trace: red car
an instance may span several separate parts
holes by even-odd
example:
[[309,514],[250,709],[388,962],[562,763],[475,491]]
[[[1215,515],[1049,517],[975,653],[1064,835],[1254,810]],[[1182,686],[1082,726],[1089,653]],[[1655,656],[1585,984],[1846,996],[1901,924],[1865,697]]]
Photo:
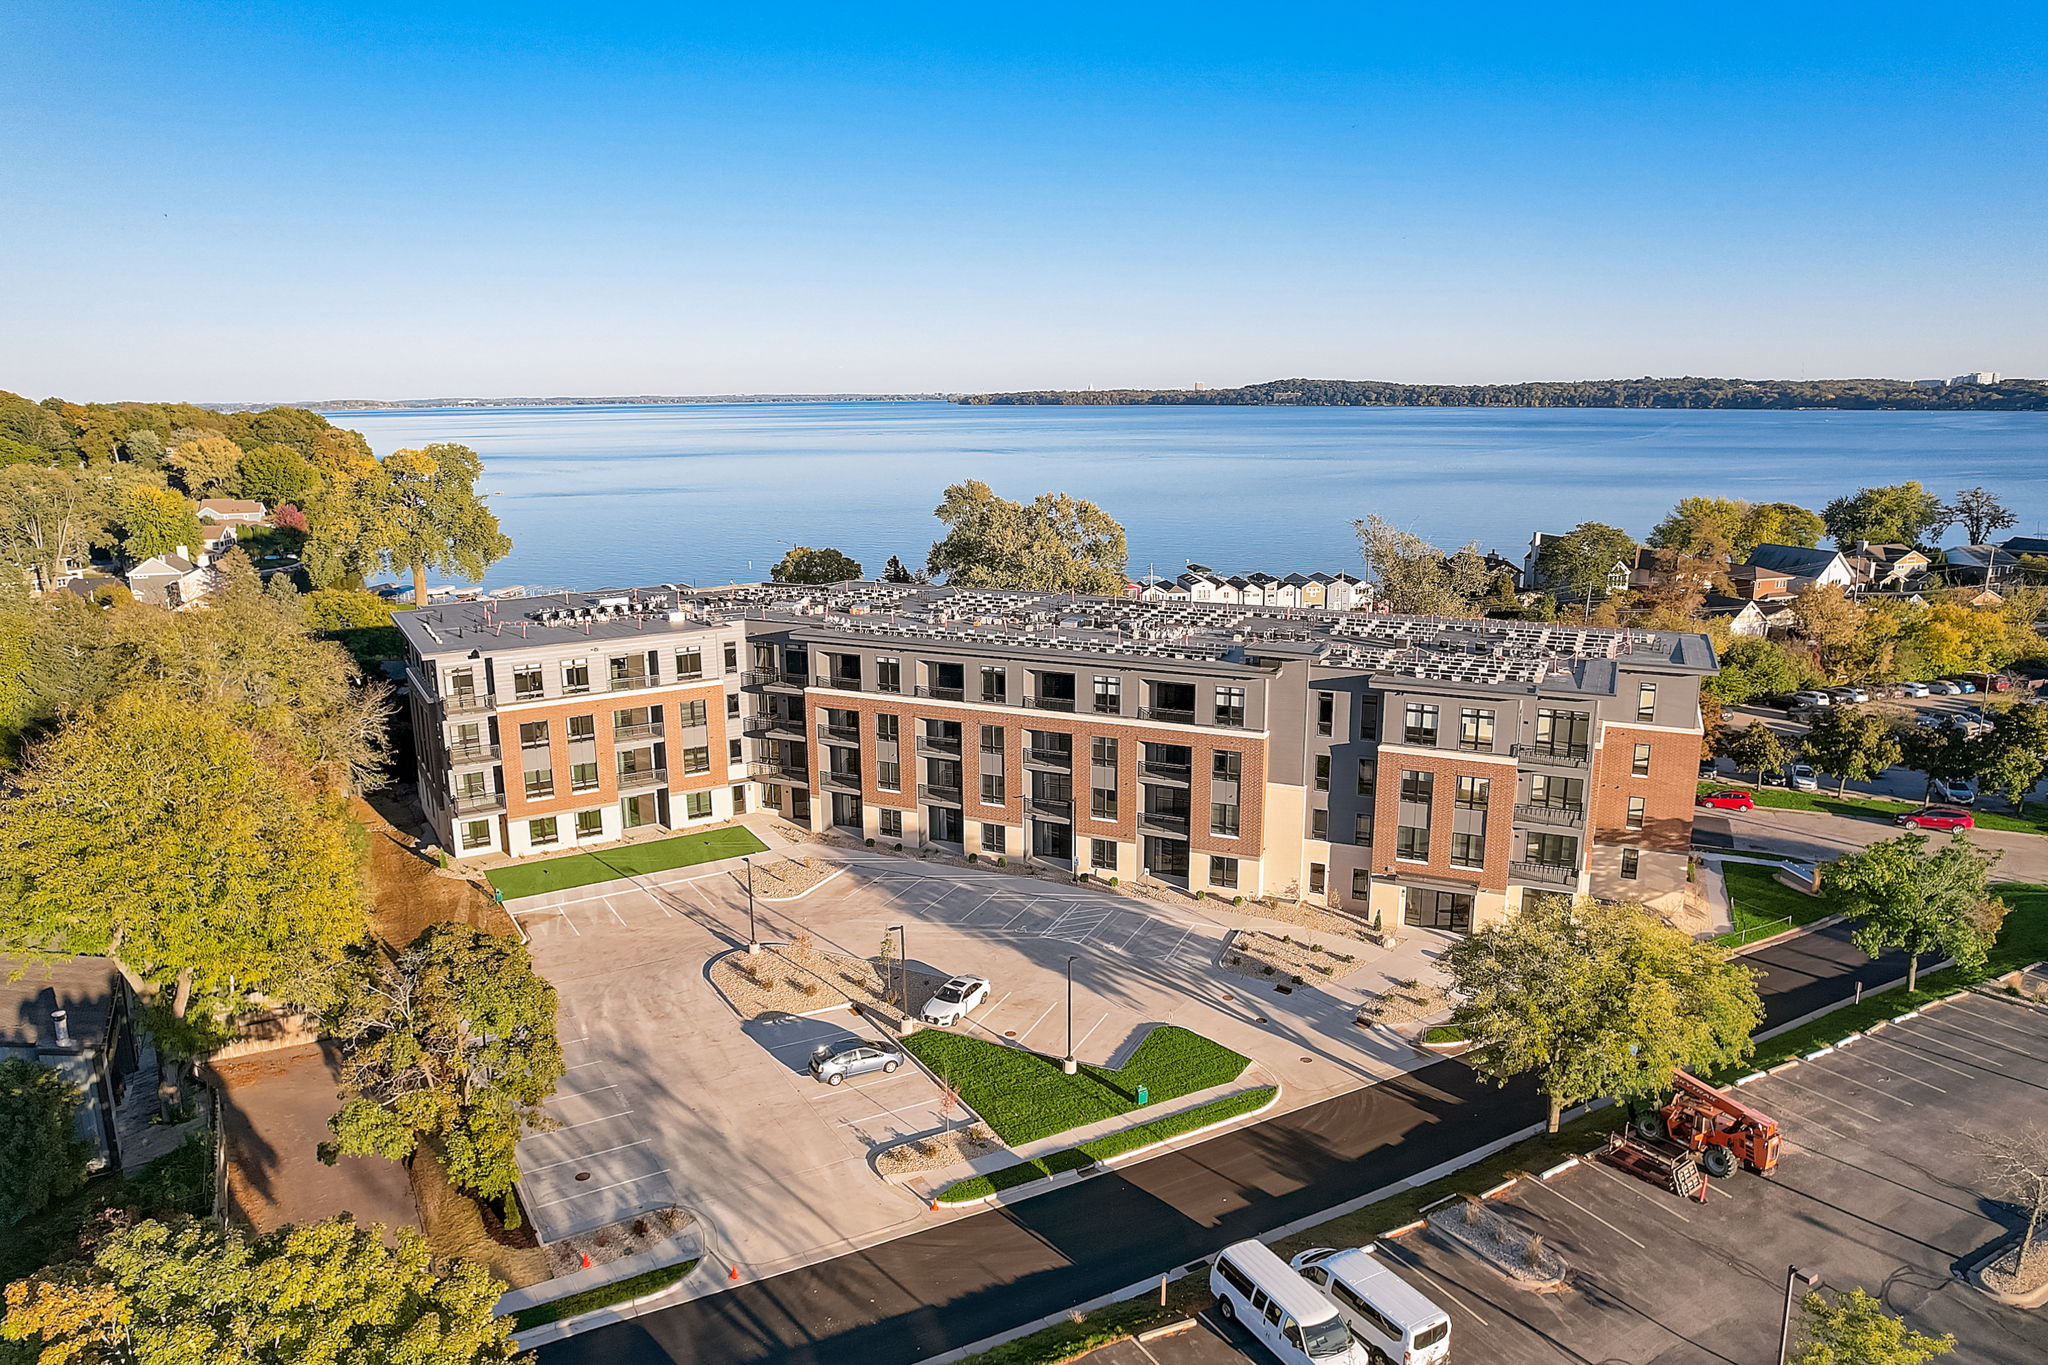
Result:
[[1931,829],[1948,830],[1974,828],[1974,817],[1969,811],[1950,807],[1927,807],[1898,816],[1896,821],[1902,825]]
[[1695,802],[1698,806],[1722,809],[1747,811],[1755,809],[1755,802],[1751,793],[1743,790],[1727,789],[1700,795]]

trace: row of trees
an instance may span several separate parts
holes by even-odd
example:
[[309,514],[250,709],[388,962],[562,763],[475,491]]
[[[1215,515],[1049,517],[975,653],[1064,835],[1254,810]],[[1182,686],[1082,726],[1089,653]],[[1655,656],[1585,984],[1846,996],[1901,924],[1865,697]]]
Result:
[[1933,725],[1903,724],[1855,706],[1833,706],[1817,716],[1806,734],[1789,741],[1761,721],[1722,734],[1719,751],[1739,769],[1762,775],[1782,768],[1801,758],[1820,774],[1837,779],[1839,793],[1852,781],[1868,781],[1897,765],[1925,775],[1930,791],[1935,781],[1973,780],[2019,809],[2048,768],[2048,705],[2029,703],[1994,711],[1987,726],[1968,728],[1949,718]]

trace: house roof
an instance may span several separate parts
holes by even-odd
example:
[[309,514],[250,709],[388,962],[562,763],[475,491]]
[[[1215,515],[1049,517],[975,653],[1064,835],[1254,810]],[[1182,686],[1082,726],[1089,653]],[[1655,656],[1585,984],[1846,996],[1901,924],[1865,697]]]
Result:
[[2013,537],[2002,543],[2000,548],[2012,555],[2048,555],[2048,538],[2038,537]]
[[197,505],[198,514],[202,519],[210,515],[226,516],[262,516],[266,510],[265,505],[257,501],[241,499],[203,499]]
[[1987,566],[2010,567],[2017,565],[2017,557],[2000,546],[1988,545],[1970,545],[1951,548],[1945,552],[1949,563],[1982,568]]
[[55,1046],[55,1034],[50,1012],[61,1007],[66,1011],[68,1035],[77,1046],[97,1046],[105,1039],[117,997],[119,975],[108,958],[90,956],[33,963],[19,958],[0,958],[0,1046]]
[[182,576],[196,571],[197,567],[192,561],[174,553],[169,553],[146,560],[130,569],[127,577],[168,575]]
[[1745,566],[1800,577],[1815,577],[1842,559],[1841,552],[1832,549],[1803,547],[1769,543],[1756,546],[1747,558]]
[[1701,609],[1709,614],[1739,614],[1748,609],[1761,609],[1759,604],[1750,599],[1729,596],[1708,591],[1703,596]]

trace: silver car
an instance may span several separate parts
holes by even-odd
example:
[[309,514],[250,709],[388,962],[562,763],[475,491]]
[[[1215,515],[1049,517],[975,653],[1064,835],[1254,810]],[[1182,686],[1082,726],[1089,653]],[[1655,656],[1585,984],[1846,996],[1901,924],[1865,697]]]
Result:
[[839,1085],[847,1078],[875,1072],[893,1073],[903,1064],[904,1054],[900,1048],[888,1042],[850,1038],[837,1044],[819,1044],[810,1058],[809,1069],[814,1078],[828,1085]]

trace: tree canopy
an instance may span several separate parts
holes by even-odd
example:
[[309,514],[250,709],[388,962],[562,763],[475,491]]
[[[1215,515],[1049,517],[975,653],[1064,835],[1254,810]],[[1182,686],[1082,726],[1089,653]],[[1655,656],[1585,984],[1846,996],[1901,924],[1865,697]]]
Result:
[[1909,481],[1894,485],[1865,488],[1830,501],[1821,512],[1829,535],[1839,548],[1852,548],[1862,541],[1917,545],[1949,524],[1952,519],[1938,497],[1926,491],[1918,481]]
[[1789,1359],[1789,1365],[1915,1365],[1952,1352],[1957,1342],[1952,1335],[1933,1337],[1915,1331],[1884,1310],[1882,1301],[1857,1288],[1833,1300],[1811,1292],[1801,1302],[1799,1346]]
[[1547,580],[1578,597],[1605,591],[1619,566],[1626,570],[1637,548],[1626,532],[1609,525],[1588,521],[1543,544],[1538,552],[1538,568]]
[[1980,850],[1964,835],[1957,835],[1930,852],[1930,837],[1920,832],[1878,842],[1843,857],[1825,871],[1823,889],[1840,912],[1857,923],[1853,941],[1872,958],[1891,948],[1909,954],[1908,990],[1916,989],[1919,957],[1939,951],[1968,971],[1981,967],[2007,908],[1990,891],[1990,872],[2002,854]]
[[178,550],[196,557],[203,547],[203,534],[193,502],[169,488],[136,485],[121,492],[115,504],[114,514],[120,529],[123,550],[130,560],[138,562]]
[[1376,602],[1388,610],[1404,614],[1462,617],[1475,615],[1491,584],[1491,575],[1475,541],[1448,556],[1418,535],[1397,528],[1375,514],[1353,523],[1367,571],[1374,584]]
[[84,1183],[88,1151],[75,1132],[75,1116],[83,1097],[78,1087],[48,1066],[25,1058],[0,1061],[0,1152],[7,1155],[0,1163],[0,1226],[15,1223],[79,1188]]
[[860,579],[864,576],[861,564],[836,549],[793,546],[771,570],[771,580],[781,583],[822,585]]
[[420,449],[395,451],[380,462],[370,495],[385,561],[393,571],[412,574],[415,604],[425,604],[427,571],[459,573],[473,581],[481,580],[490,565],[510,553],[511,543],[474,489],[482,464],[473,449],[454,443],[435,443]]
[[1747,1056],[1763,1010],[1750,971],[1713,945],[1697,942],[1639,906],[1545,896],[1526,902],[1518,915],[1478,931],[1450,947],[1446,961],[1459,1002],[1450,1021],[1473,1045],[1466,1058],[1482,1075],[1503,1084],[1511,1077],[1532,1072],[1549,1102],[1552,1132],[1564,1107],[1602,1096],[1629,1097],[1668,1089],[1673,1068],[1700,1070],[1732,1065]]
[[1124,528],[1095,504],[1063,493],[1044,493],[1027,505],[1003,499],[981,480],[971,480],[949,486],[934,514],[950,530],[930,548],[927,568],[955,587],[1000,588],[1099,595],[1120,595],[1128,585]]
[[1881,715],[1847,705],[1827,707],[1815,718],[1807,734],[1800,741],[1801,751],[1818,772],[1838,778],[1838,792],[1845,790],[1849,780],[1868,781],[1898,762],[1902,753],[1893,725]]

